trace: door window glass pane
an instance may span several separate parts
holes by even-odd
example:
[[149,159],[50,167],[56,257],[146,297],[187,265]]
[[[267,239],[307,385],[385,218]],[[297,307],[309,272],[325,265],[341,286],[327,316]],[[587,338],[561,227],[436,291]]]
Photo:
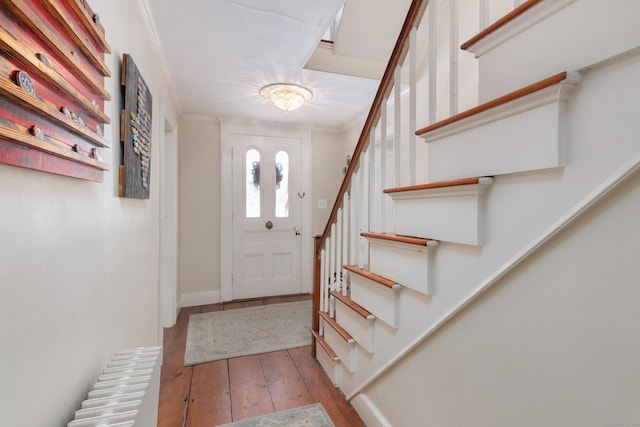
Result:
[[246,218],[256,218],[260,217],[260,155],[258,151],[253,148],[246,153],[246,165],[245,169],[246,173]]
[[275,213],[277,218],[285,218],[289,216],[289,193],[288,189],[289,173],[289,155],[284,151],[279,151],[276,155],[275,159],[276,163],[276,201],[275,199],[276,205]]

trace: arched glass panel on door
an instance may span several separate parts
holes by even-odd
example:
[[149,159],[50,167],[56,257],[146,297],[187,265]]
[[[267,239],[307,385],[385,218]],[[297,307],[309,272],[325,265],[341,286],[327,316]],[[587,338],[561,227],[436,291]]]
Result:
[[259,218],[261,214],[260,210],[261,210],[260,202],[261,198],[260,189],[260,153],[255,149],[249,149],[246,154],[245,174],[246,180],[245,190],[246,194],[246,218]]
[[276,171],[275,214],[277,218],[287,218],[289,215],[289,190],[288,192],[289,184],[289,156],[287,152],[283,151],[279,151],[276,155],[275,159],[276,165]]

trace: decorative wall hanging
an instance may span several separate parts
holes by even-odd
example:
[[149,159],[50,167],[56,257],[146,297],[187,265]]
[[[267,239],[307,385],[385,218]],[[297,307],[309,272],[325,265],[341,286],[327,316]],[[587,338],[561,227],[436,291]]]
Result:
[[149,89],[130,55],[123,54],[122,83],[124,90],[125,108],[122,113],[121,122],[121,137],[123,152],[123,163],[120,167],[120,197],[145,199],[149,198],[151,154],[152,142],[151,138],[152,114],[152,96]]
[[112,98],[104,87],[104,78],[112,75],[104,62],[104,54],[112,51],[105,38],[104,28],[92,18],[95,14],[85,0],[5,0],[0,6],[0,163],[7,164],[99,182],[103,181],[103,172],[111,168],[103,162],[102,149],[109,148],[109,143],[103,136],[103,126],[112,122],[104,112],[104,101]]

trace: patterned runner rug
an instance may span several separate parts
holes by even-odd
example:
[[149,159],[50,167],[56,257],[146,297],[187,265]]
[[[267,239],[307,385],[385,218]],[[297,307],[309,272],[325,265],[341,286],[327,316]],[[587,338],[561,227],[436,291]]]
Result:
[[223,425],[218,427],[314,427],[335,427],[330,418],[323,407],[320,403],[314,404],[278,412]]
[[275,304],[255,307],[208,313],[194,314],[189,317],[185,355],[185,366],[233,357],[263,353],[304,346],[312,344],[310,336],[312,301],[296,302]]

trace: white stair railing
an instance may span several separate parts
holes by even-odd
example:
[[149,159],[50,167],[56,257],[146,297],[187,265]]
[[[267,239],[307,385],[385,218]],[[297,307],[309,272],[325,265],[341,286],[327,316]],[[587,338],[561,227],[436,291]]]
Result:
[[[468,6],[470,0],[450,0],[445,3],[423,0],[413,0],[353,154],[325,229],[317,244],[316,259],[319,270],[314,290],[320,309],[333,315],[333,305],[330,291],[338,291],[348,295],[347,275],[343,265],[356,264],[362,269],[369,265],[369,242],[360,236],[361,232],[392,232],[391,203],[383,193],[385,188],[417,184],[420,176],[425,176],[426,160],[418,156],[416,129],[458,113],[462,106],[468,108],[477,104],[477,85],[460,85],[460,76],[466,79],[477,77],[477,63],[459,49],[460,40],[488,26],[494,6],[501,14],[505,9],[540,0],[478,0],[476,18],[460,12],[461,6]],[[422,100],[424,111],[419,111],[418,100]],[[320,321],[314,318],[314,325]]]

